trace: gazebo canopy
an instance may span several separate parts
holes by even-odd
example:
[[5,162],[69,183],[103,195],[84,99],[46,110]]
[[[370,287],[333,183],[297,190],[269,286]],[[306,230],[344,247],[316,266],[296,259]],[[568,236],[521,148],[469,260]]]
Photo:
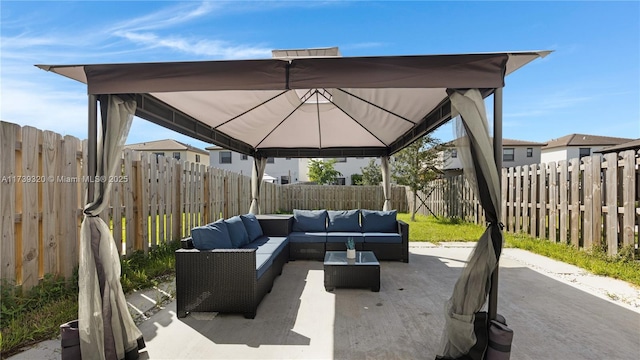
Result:
[[387,156],[398,151],[420,136],[435,129],[452,117],[446,89],[478,88],[485,97],[504,85],[504,77],[533,60],[547,55],[550,51],[535,51],[442,55],[357,57],[312,57],[336,48],[304,50],[309,57],[258,60],[74,65],[37,65],[42,68],[87,84],[88,94],[125,94],[137,100],[136,116],[200,140],[255,157],[310,157]]

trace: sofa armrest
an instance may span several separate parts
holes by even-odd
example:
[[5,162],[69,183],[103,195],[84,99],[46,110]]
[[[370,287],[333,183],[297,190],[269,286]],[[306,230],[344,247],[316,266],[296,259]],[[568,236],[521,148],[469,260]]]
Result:
[[181,239],[181,249],[194,249],[194,247],[193,242],[191,237],[186,237],[188,238]]
[[399,220],[397,220],[398,226],[398,233],[401,235],[402,239],[402,244],[403,258],[402,260],[406,263],[408,263],[409,259],[409,250],[408,252],[409,244],[409,224],[403,221]]
[[263,231],[263,234],[267,236],[288,236],[292,232],[293,222],[294,220],[292,215],[257,215],[256,217],[258,220]]

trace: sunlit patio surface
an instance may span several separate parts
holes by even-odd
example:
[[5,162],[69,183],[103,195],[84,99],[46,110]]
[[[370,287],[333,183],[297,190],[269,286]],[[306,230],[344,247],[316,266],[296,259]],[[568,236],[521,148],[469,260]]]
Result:
[[[146,352],[141,353],[141,359],[434,359],[438,349],[444,322],[443,307],[471,249],[469,245],[446,247],[412,242],[410,263],[381,262],[381,292],[374,292],[364,289],[339,289],[326,293],[323,283],[323,263],[316,261],[292,261],[285,265],[283,274],[276,279],[273,289],[261,302],[255,319],[249,320],[238,314],[193,313],[182,319],[176,317],[175,300],[140,325],[147,344]],[[506,249],[500,265],[499,310],[515,333],[511,359],[635,359],[640,350],[638,335],[640,315],[636,309],[619,305],[571,285],[569,281],[548,276],[531,262],[522,259],[522,250]],[[556,270],[565,277],[573,271],[579,276],[580,271],[568,266]]]

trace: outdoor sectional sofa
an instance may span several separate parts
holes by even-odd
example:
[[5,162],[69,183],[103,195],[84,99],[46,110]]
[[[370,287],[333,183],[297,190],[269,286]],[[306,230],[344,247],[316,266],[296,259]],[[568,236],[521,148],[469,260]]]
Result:
[[259,304],[265,295],[270,292],[276,277],[281,274],[285,263],[291,260],[313,259],[322,261],[325,251],[344,250],[347,238],[352,237],[356,244],[356,249],[373,251],[379,260],[395,260],[408,262],[408,225],[396,219],[396,211],[387,212],[364,210],[334,211],[320,210],[295,210],[293,215],[255,215],[249,214],[237,216],[191,229],[191,236],[182,240],[182,248],[176,251],[176,296],[178,317],[183,317],[190,312],[242,313],[247,318],[254,318]]

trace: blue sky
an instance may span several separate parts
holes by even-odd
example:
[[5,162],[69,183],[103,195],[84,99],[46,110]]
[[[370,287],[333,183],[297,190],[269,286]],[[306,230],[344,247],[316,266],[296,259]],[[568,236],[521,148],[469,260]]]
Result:
[[[82,84],[36,68],[33,64],[68,64],[227,59],[270,58],[272,49],[305,48],[339,46],[343,56],[434,54],[528,50],[555,50],[551,55],[528,65],[507,77],[504,92],[504,138],[543,142],[573,133],[640,138],[640,2],[414,2],[280,1],[276,2],[126,1],[2,1],[0,5],[0,119],[86,139],[86,87]],[[173,138],[201,147],[208,145],[136,118],[127,143]],[[445,141],[452,139],[452,126],[444,126],[435,135]]]

